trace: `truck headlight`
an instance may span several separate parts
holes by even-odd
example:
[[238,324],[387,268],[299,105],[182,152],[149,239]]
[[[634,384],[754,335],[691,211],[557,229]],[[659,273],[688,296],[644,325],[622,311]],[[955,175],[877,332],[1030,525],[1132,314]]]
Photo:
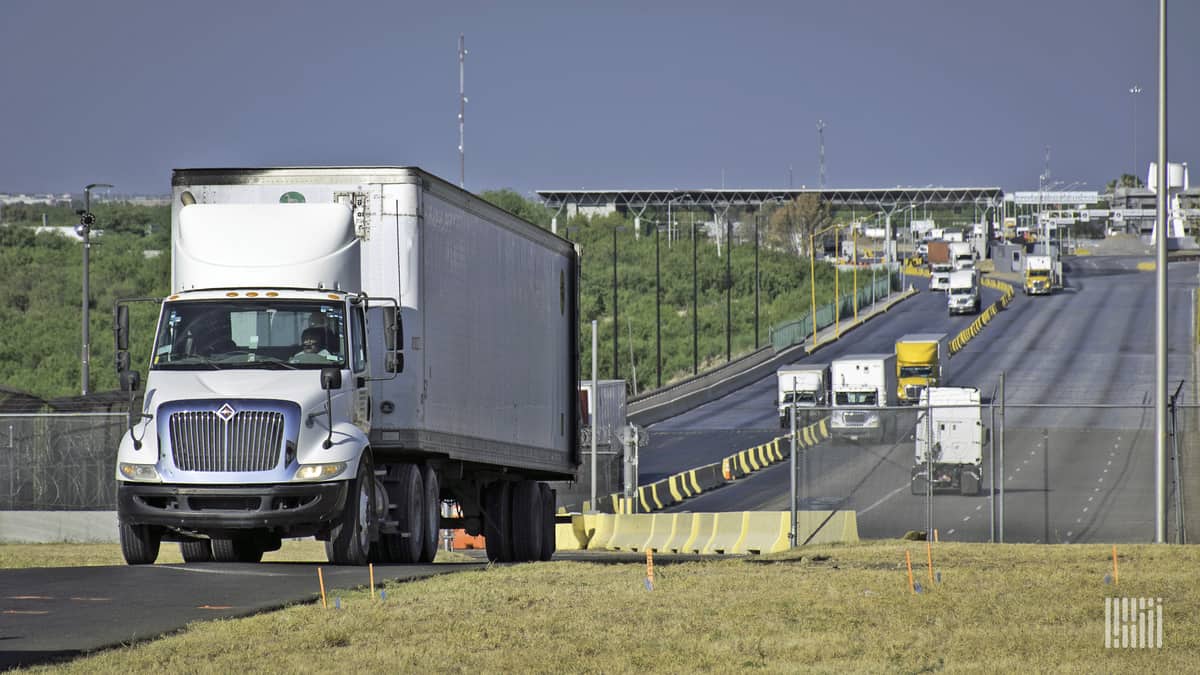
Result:
[[345,471],[347,464],[344,462],[337,462],[333,463],[303,465],[296,471],[295,480],[306,481],[314,481],[331,479],[339,475]]
[[127,479],[131,481],[150,482],[160,482],[161,479],[154,465],[150,464],[138,464],[122,462],[119,465],[119,472]]

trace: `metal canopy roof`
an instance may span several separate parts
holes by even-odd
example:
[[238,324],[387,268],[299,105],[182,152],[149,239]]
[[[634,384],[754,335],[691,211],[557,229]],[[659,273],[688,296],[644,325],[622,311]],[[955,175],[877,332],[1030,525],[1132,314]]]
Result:
[[971,204],[1000,207],[1004,193],[999,187],[896,187],[864,189],[710,189],[688,190],[669,189],[657,190],[536,190],[548,207],[558,209],[570,204],[580,207],[611,207],[641,211],[649,207],[665,207],[672,205],[726,209],[733,206],[759,206],[773,201],[790,200],[802,194],[817,194],[826,202],[836,207],[845,206],[875,207],[885,211],[912,204],[935,205],[960,205]]

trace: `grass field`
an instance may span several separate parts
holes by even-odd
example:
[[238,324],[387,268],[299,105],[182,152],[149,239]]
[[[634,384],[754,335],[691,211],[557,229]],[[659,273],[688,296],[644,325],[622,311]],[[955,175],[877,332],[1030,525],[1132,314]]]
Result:
[[[1105,581],[1113,572],[1111,545],[995,545],[940,543],[932,546],[933,567],[941,582],[930,583],[925,542],[887,541],[851,546],[828,546],[769,556],[656,565],[654,590],[645,589],[646,565],[560,561],[489,568],[388,586],[386,602],[362,589],[335,591],[344,600],[341,611],[308,604],[245,619],[196,623],[180,634],[55,666],[52,670],[70,672],[572,672],[813,671],[918,672],[944,671],[1194,672],[1200,660],[1200,593],[1195,584],[1200,552],[1196,547],[1119,545],[1119,586]],[[1163,598],[1163,647],[1159,649],[1105,649],[1106,597]],[[4,545],[0,557],[37,565],[33,557]],[[904,552],[912,555],[914,579],[925,586],[919,594],[910,590]],[[95,550],[95,564],[113,564],[113,550]],[[75,564],[84,564],[90,546],[79,546]],[[57,546],[40,552],[60,557]]]

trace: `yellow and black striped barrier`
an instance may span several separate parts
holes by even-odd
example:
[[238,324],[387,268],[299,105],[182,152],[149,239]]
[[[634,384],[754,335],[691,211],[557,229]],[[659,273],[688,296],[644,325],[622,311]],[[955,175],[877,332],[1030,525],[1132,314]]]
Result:
[[1003,308],[1008,306],[1015,293],[1013,286],[1000,280],[989,278],[983,278],[980,284],[1001,292],[1001,297],[980,314],[968,327],[956,335],[951,341],[949,347],[952,354],[958,353],[973,337],[979,334],[984,326]]

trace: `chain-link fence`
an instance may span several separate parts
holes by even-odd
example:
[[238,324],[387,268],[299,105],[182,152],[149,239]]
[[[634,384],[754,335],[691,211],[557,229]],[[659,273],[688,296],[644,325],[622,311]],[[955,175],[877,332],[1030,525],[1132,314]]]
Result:
[[0,479],[0,509],[12,511],[61,511],[116,510],[115,465],[116,450],[126,426],[126,415],[122,413],[56,413],[52,414],[16,414],[0,415],[0,465],[6,474]]
[[[756,456],[758,467],[728,475],[722,485],[669,506],[670,511],[789,510],[793,493],[799,510],[854,510],[862,539],[897,538],[916,531],[945,540],[1019,543],[1152,542],[1156,535],[1155,421],[1153,404],[1124,405],[1007,404],[975,398],[975,402],[943,405],[882,408],[866,413],[827,408],[801,409],[798,419],[795,484],[792,488],[790,430],[774,427],[653,432],[642,463],[664,475],[683,468],[666,467],[658,449],[694,448],[697,466],[767,444]],[[1194,541],[1195,518],[1188,518],[1200,478],[1200,439],[1195,405],[1180,405],[1169,408],[1165,465],[1166,542]],[[710,447],[705,438],[721,439],[727,447]],[[747,439],[744,447],[727,446],[738,437]],[[770,408],[763,415],[771,424],[778,418]]]

